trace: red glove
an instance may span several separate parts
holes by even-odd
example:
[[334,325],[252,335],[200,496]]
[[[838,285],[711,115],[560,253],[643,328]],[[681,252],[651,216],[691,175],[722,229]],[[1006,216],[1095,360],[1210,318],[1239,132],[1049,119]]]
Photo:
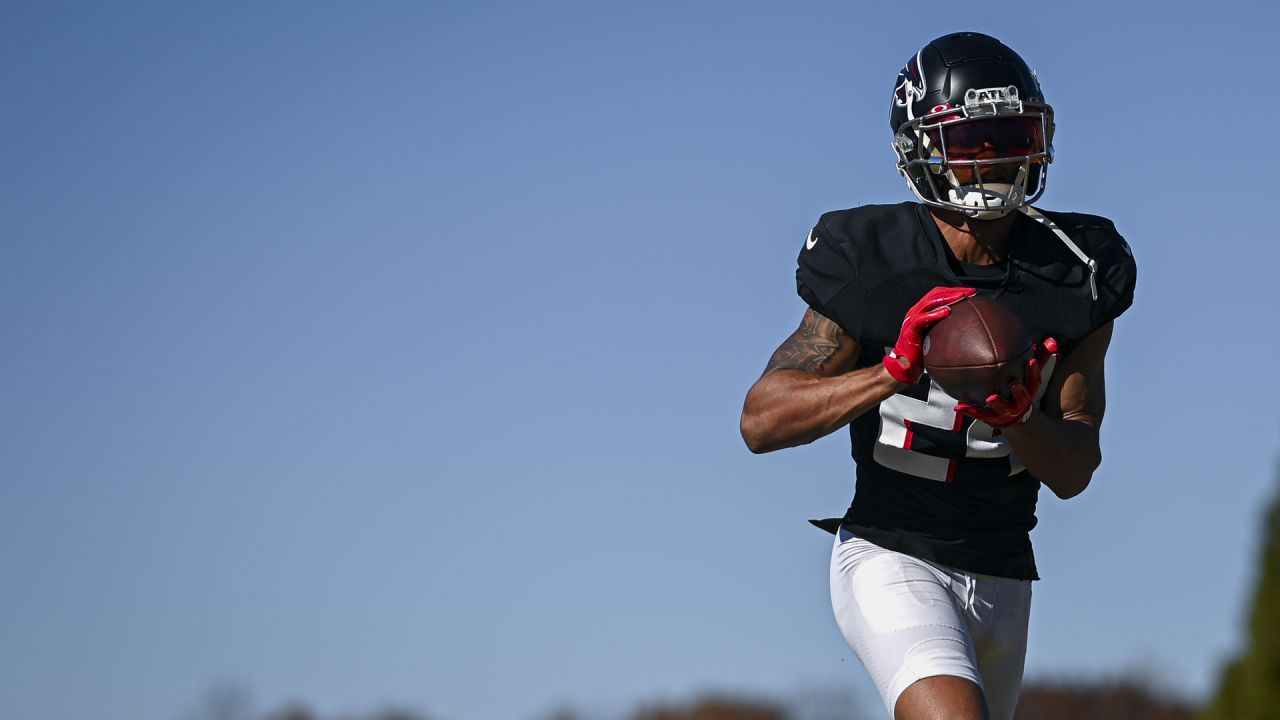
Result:
[[919,380],[923,370],[922,347],[925,334],[930,327],[949,315],[951,311],[948,306],[975,294],[977,289],[962,287],[935,287],[907,311],[898,339],[891,353],[883,358],[883,363],[890,375],[899,382],[913,385]]
[[1035,397],[1042,382],[1042,369],[1056,355],[1058,348],[1057,341],[1050,337],[1045,340],[1042,346],[1033,346],[1033,357],[1027,362],[1026,383],[1015,381],[1010,384],[1011,400],[994,394],[988,397],[986,406],[974,406],[962,402],[956,405],[956,411],[985,423],[997,429],[1025,423],[1031,414]]

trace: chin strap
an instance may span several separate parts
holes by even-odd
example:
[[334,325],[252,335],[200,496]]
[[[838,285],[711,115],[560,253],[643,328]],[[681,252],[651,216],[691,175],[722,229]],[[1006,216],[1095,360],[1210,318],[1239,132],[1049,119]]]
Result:
[[1096,282],[1097,266],[1096,261],[1090,258],[1051,220],[1030,205],[1024,205],[1020,209],[1024,214],[1043,225],[1053,232],[1089,269],[1089,282],[1092,298],[1095,302],[1098,298],[1098,294]]

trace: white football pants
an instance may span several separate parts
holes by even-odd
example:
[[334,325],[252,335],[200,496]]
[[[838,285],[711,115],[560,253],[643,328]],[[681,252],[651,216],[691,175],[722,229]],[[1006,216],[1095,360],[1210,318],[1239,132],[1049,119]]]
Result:
[[961,571],[879,547],[842,529],[835,538],[830,569],[832,605],[843,636],[872,677],[891,718],[901,692],[917,680],[944,674],[968,678],[983,688],[992,720],[1012,720],[1022,679],[1031,599],[1031,582]]

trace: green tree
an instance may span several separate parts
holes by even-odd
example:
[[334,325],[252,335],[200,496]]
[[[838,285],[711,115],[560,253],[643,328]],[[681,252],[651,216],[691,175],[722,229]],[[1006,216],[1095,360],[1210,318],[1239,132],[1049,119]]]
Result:
[[1248,645],[1242,655],[1227,665],[1223,671],[1217,693],[1202,715],[1204,720],[1273,720],[1280,707],[1280,492],[1266,512],[1261,562],[1249,623]]

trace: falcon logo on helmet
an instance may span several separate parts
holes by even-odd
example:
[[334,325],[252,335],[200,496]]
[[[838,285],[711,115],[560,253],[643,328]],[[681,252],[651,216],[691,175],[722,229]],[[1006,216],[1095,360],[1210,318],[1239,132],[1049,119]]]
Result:
[[926,89],[923,79],[919,71],[919,53],[917,56],[908,61],[907,65],[900,71],[895,89],[895,104],[899,107],[905,107],[910,108],[911,103],[918,101],[924,96]]

